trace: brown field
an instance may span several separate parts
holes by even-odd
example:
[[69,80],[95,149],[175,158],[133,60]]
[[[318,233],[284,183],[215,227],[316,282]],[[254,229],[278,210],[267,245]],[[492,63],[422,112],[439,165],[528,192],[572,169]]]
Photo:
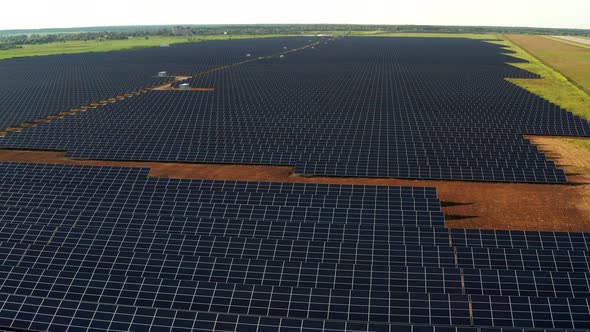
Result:
[[428,186],[436,187],[446,216],[448,227],[459,228],[467,228],[590,232],[590,155],[578,146],[556,138],[535,137],[530,139],[543,150],[548,151],[548,157],[555,159],[568,173],[569,185],[490,183],[478,182],[357,178],[305,177],[293,174],[292,167],[278,166],[198,164],[186,164],[172,163],[80,160],[66,158],[64,152],[25,151],[17,150],[0,150],[0,161],[31,162],[107,166],[138,167],[151,168],[150,175],[156,177],[201,179],[318,183],[379,185]]
[[579,46],[542,36],[532,35],[515,35],[511,34],[506,37],[547,65],[566,76],[578,86],[587,92],[590,92],[590,48]]

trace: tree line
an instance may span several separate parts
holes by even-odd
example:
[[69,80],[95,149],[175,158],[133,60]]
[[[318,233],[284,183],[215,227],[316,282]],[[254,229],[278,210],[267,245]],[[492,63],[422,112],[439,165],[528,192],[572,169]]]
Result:
[[378,25],[318,24],[294,25],[258,24],[260,25],[198,25],[178,26],[102,27],[57,29],[0,31],[0,48],[16,47],[20,45],[41,44],[56,42],[100,40],[121,40],[131,38],[148,38],[152,36],[172,36],[180,34],[185,35],[216,35],[220,34],[235,35],[303,34],[318,33],[351,33],[355,31],[376,31],[382,33],[410,32],[415,33],[510,33],[590,36],[590,30],[550,28],[504,27],[434,26],[412,25]]

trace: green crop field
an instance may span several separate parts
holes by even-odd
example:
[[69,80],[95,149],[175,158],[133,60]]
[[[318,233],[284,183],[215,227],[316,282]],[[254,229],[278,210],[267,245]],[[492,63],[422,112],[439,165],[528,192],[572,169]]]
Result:
[[419,33],[421,32],[413,33],[395,33],[376,30],[374,31],[351,31],[334,31],[316,32],[321,33],[328,35],[343,36],[359,36],[382,37],[416,37],[439,38],[466,38],[483,40],[486,39],[497,39],[499,35],[491,33],[482,34],[466,33]]
[[423,37],[436,38],[434,37],[443,38],[459,38],[482,39],[495,39],[499,37],[495,34],[483,34],[461,33],[380,33],[373,36],[386,37]]
[[590,47],[586,47],[582,45],[570,43],[566,41],[556,40],[542,36],[516,35],[509,35],[506,37],[539,60],[562,74],[588,93],[590,93]]
[[510,40],[506,39],[500,42],[493,42],[506,46],[517,53],[509,55],[527,60],[530,63],[513,63],[512,65],[535,73],[540,75],[543,79],[508,79],[512,82],[572,112],[573,113],[590,120],[590,97],[578,87],[569,81],[567,77],[550,67],[546,65]]
[[41,56],[48,55],[74,53],[101,52],[159,46],[163,44],[170,44],[216,40],[237,39],[244,39],[270,37],[276,37],[276,35],[237,35],[233,36],[223,35],[213,35],[211,36],[173,37],[150,37],[149,39],[141,38],[135,38],[123,40],[109,40],[99,41],[95,40],[58,42],[45,44],[23,45],[22,48],[16,48],[4,50],[0,50],[0,59],[6,59],[20,57]]

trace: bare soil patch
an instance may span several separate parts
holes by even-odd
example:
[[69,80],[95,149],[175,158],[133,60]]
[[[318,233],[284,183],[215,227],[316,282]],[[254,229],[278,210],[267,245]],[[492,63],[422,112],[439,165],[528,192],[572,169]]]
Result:
[[148,89],[155,90],[178,90],[177,88],[173,88],[172,85],[175,82],[183,81],[184,80],[189,79],[193,76],[174,76],[172,81],[162,84],[164,85],[155,86]]
[[[152,90],[163,91],[181,91],[181,89],[174,87],[173,87],[171,83],[170,83],[152,89]],[[215,89],[213,88],[194,87],[184,91],[201,91],[208,92],[215,91]]]

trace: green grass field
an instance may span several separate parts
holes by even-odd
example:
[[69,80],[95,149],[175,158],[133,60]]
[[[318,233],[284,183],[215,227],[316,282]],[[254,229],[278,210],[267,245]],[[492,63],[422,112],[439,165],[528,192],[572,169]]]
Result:
[[214,40],[241,39],[262,38],[275,37],[278,35],[241,35],[237,36],[217,35],[212,36],[172,37],[150,37],[149,39],[141,38],[136,38],[124,40],[113,40],[99,41],[95,40],[83,41],[73,41],[31,45],[23,45],[23,48],[19,48],[4,50],[0,50],[0,59],[5,59],[21,57],[40,56],[59,54],[94,52],[101,52],[159,46],[163,44],[171,44]]
[[543,79],[507,79],[515,84],[532,92],[551,102],[552,102],[569,111],[586,119],[590,120],[590,96],[573,84],[563,75],[540,61],[505,37],[504,40],[499,42],[492,42],[508,47],[517,53],[509,55],[530,61],[528,63],[513,63],[512,65],[532,72],[540,75]]
[[483,40],[484,39],[494,39],[498,38],[497,34],[490,34],[454,33],[456,34],[450,33],[395,33],[379,31],[353,31],[349,32],[338,31],[334,32],[324,32],[322,33],[338,36],[360,36],[383,37],[417,37],[440,38],[466,38]]
[[581,139],[566,139],[567,142],[573,144],[582,148],[588,151],[590,151],[590,142],[589,140]]
[[539,60],[562,74],[587,93],[590,94],[590,45],[583,45],[571,42],[540,36],[513,35],[506,36],[514,43],[525,50]]
[[487,39],[496,39],[498,35],[494,34],[471,34],[467,33],[463,34],[439,33],[380,33],[373,36],[386,37],[427,37],[431,38],[435,37],[440,38],[461,38],[480,39],[478,40]]

